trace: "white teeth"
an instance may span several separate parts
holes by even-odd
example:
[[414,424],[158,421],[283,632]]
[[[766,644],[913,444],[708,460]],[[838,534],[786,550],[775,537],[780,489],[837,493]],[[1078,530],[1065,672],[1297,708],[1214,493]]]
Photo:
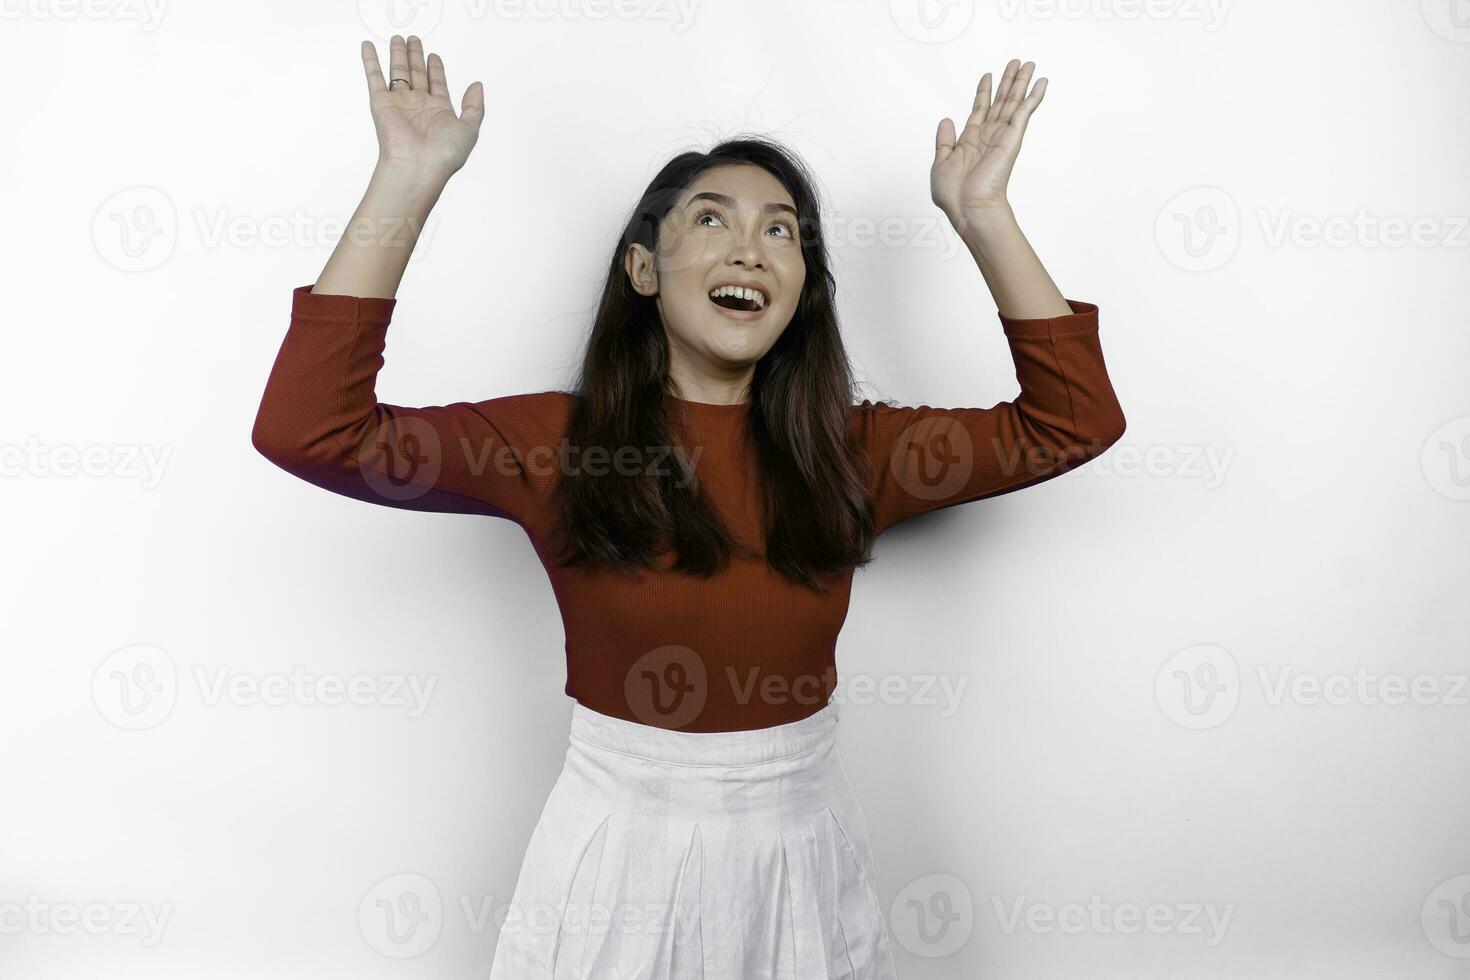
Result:
[[709,293],[710,298],[728,295],[742,298],[753,301],[757,304],[757,307],[763,309],[766,304],[766,299],[762,292],[756,289],[733,286],[720,286]]

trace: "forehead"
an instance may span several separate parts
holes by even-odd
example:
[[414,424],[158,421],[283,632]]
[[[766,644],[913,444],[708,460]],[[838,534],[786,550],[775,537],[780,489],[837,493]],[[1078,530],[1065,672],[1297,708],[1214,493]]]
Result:
[[715,192],[734,198],[739,208],[760,208],[769,203],[781,203],[796,209],[795,201],[782,183],[764,168],[748,164],[717,166],[699,175],[684,191],[680,198],[680,204],[686,204],[697,194],[704,192]]

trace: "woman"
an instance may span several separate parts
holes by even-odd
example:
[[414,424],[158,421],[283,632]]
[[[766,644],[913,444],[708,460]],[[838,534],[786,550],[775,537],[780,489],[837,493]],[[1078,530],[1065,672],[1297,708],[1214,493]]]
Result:
[[291,324],[269,379],[252,435],[258,451],[292,474],[338,493],[396,508],[502,516],[523,526],[549,574],[566,626],[567,692],[574,700],[567,759],[532,835],[494,960],[491,978],[893,978],[894,970],[863,817],[837,752],[834,653],[854,569],[867,563],[875,536],[906,517],[1034,485],[1099,454],[1125,431],[1099,346],[1096,305],[1063,299],[1021,234],[1004,193],[1027,120],[1043,96],[1045,78],[1026,94],[1034,65],[1009,63],[992,102],[986,73],[962,134],[942,119],[931,174],[932,196],[970,249],[996,301],[1022,390],[1017,400],[981,410],[859,404],[837,323],[817,200],[803,166],[780,146],[762,139],[735,140],[669,161],[635,206],[613,257],[575,392],[543,391],[419,409],[379,403],[374,393],[388,322],[414,237],[449,177],[465,164],[483,117],[483,86],[470,84],[455,115],[440,59],[395,36],[386,80],[370,42],[361,47],[381,156],[359,210],[314,286],[294,291]]

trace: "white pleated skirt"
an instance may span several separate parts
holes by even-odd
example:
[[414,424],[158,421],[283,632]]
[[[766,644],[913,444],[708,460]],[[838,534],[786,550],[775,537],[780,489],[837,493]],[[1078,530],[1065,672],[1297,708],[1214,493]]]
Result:
[[812,716],[783,726],[743,732],[691,733],[662,729],[613,718],[574,704],[566,762],[533,832],[498,942],[489,980],[896,980],[863,816],[836,748],[837,706],[831,702]]

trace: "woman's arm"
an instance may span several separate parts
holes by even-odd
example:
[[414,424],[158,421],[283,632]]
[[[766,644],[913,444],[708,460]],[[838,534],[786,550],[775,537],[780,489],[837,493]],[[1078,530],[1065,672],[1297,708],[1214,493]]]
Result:
[[940,121],[931,176],[932,197],[965,241],[993,295],[1022,390],[1017,398],[986,408],[899,407],[865,402],[855,414],[876,473],[873,495],[878,532],[920,513],[1018,490],[1052,478],[1101,454],[1121,437],[1127,425],[1109,379],[1099,339],[1097,305],[1063,297],[1023,235],[1005,195],[1029,115],[1040,102],[1046,86],[1044,78],[1024,97],[1034,65],[1013,60],[1007,67],[993,104],[989,97],[990,73],[982,77],[966,127],[957,140],[949,118]]
[[449,102],[442,63],[435,54],[425,60],[419,38],[392,38],[390,77],[410,80],[388,88],[371,43],[363,42],[362,58],[379,145],[379,160],[358,209],[315,285],[293,291],[290,324],[267,382],[252,432],[252,443],[263,456],[298,478],[346,496],[395,508],[508,517],[525,526],[539,515],[556,470],[552,453],[564,424],[570,399],[553,391],[426,407],[405,407],[377,401],[376,390],[395,294],[420,229],[451,175],[462,167],[474,143],[484,108],[480,83],[470,85],[457,118]]

